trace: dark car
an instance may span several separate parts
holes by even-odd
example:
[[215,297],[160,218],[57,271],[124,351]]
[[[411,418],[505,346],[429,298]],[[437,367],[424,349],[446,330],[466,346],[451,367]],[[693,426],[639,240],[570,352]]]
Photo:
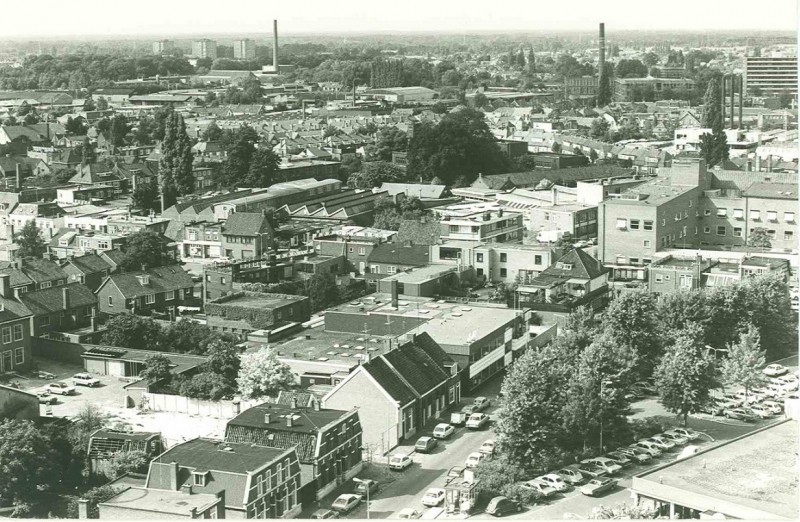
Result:
[[369,479],[363,479],[362,481],[356,484],[355,492],[362,495],[366,495],[368,490],[370,495],[373,495],[378,492],[379,488],[379,484],[377,481]]
[[311,514],[311,519],[322,519],[339,518],[339,514],[337,512],[330,509],[320,509]]
[[489,514],[495,516],[502,516],[509,513],[522,512],[522,505],[516,501],[503,496],[498,496],[491,499],[485,511]]
[[415,445],[415,450],[420,453],[427,453],[433,450],[438,444],[438,440],[432,437],[427,436],[423,436],[418,439]]
[[588,463],[581,463],[578,468],[579,472],[588,478],[597,478],[606,475],[607,471],[600,467],[594,464]]

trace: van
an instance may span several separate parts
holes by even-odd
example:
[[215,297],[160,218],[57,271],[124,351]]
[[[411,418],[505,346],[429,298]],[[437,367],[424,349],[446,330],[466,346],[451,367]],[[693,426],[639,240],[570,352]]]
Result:
[[465,424],[469,415],[462,411],[458,412],[451,413],[450,420],[450,425],[461,426]]

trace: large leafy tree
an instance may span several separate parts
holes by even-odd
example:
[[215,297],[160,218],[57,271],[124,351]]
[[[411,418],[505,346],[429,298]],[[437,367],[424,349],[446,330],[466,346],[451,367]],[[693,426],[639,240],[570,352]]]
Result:
[[393,152],[406,151],[408,147],[408,137],[406,132],[393,126],[386,126],[381,128],[378,134],[377,141],[374,147],[368,147],[367,155],[371,161],[377,160],[386,161],[391,161]]
[[255,144],[258,140],[258,136],[254,130],[250,127],[246,125],[232,133],[223,131],[222,142],[230,144],[226,146],[227,152],[227,158],[220,171],[220,181],[223,186],[234,187],[242,185],[248,174],[255,151]]
[[510,161],[497,146],[494,138],[486,123],[482,112],[467,108],[462,108],[444,116],[437,124],[425,123],[419,124],[414,131],[414,135],[409,144],[407,169],[410,175],[423,177],[428,180],[438,177],[447,185],[467,185],[473,181],[479,173],[494,174],[506,172],[510,165]]
[[276,396],[279,391],[294,385],[295,381],[294,376],[288,366],[279,360],[275,351],[269,348],[265,348],[253,353],[242,355],[241,360],[241,367],[237,381],[242,396],[246,398],[255,398],[271,396]]
[[726,384],[742,386],[745,391],[745,400],[749,392],[767,381],[761,369],[765,364],[765,353],[760,346],[760,337],[756,328],[749,324],[746,331],[740,334],[738,342],[729,344],[727,356],[721,364],[722,379]]
[[279,173],[280,157],[268,147],[263,147],[255,151],[252,157],[248,172],[242,185],[249,187],[267,187],[279,181],[278,176]]
[[[90,489],[81,495],[80,499],[88,501],[88,518],[93,519],[100,519],[99,508],[99,504],[105,502],[118,494],[123,487],[118,485],[108,485],[98,486]],[[71,500],[67,508],[67,517],[77,519],[79,515],[78,506],[78,498]]]
[[114,315],[106,324],[106,328],[102,338],[102,343],[106,345],[139,349],[158,350],[170,350],[170,346],[163,346],[163,334],[161,326],[151,319],[128,313]]
[[133,191],[131,197],[133,207],[139,209],[149,211],[149,210],[160,211],[159,190],[158,185],[155,179],[145,179],[138,182],[136,187]]
[[708,354],[702,339],[702,332],[699,326],[690,324],[683,329],[674,333],[674,337],[655,372],[655,385],[659,392],[661,404],[669,411],[683,418],[684,427],[687,423],[688,415],[702,410],[710,401],[710,390],[718,388],[713,359]]
[[122,114],[115,114],[111,121],[110,132],[110,137],[111,145],[115,148],[124,146],[126,144],[125,140],[130,130],[130,125],[127,118]]
[[729,149],[726,136],[723,129],[724,125],[724,118],[721,105],[721,89],[718,76],[714,76],[710,80],[704,97],[702,123],[703,127],[711,129],[711,132],[701,136],[700,150],[709,168],[729,158]]
[[658,299],[656,294],[645,292],[629,292],[621,295],[612,301],[604,313],[603,318],[604,331],[610,335],[614,342],[631,347],[638,356],[637,372],[641,378],[650,377],[662,353],[661,339],[658,327]]
[[185,195],[194,191],[194,181],[192,170],[193,154],[191,148],[191,143],[187,134],[183,117],[174,110],[166,114],[164,122],[164,136],[161,146],[161,157],[159,161],[159,174],[161,181],[161,189],[164,208],[171,206],[175,201],[178,195]]
[[348,184],[354,188],[365,189],[370,189],[374,187],[380,187],[383,182],[401,182],[406,181],[408,175],[405,169],[398,165],[384,161],[363,162],[360,171],[352,174],[348,177]]
[[207,371],[204,371],[182,381],[178,390],[180,395],[188,397],[216,401],[233,396],[236,392],[235,380],[233,384],[222,375]]
[[81,158],[82,165],[87,165],[96,162],[97,158],[96,152],[93,145],[87,136],[78,147]]
[[140,377],[152,384],[158,383],[162,386],[169,386],[174,377],[171,370],[171,362],[164,354],[156,353],[147,357],[145,361],[145,369],[140,373]]
[[205,130],[202,135],[202,139],[205,141],[212,142],[217,141],[221,138],[222,134],[222,129],[215,123],[217,122],[212,121]]
[[747,245],[753,247],[761,249],[770,249],[772,246],[770,237],[766,229],[762,227],[755,227],[750,233],[747,241]]
[[121,263],[122,268],[129,270],[141,270],[143,266],[150,268],[174,264],[174,259],[167,254],[167,243],[163,236],[151,230],[142,230],[128,235],[125,251],[125,255]]
[[47,249],[46,245],[34,220],[29,220],[15,236],[14,241],[19,247],[16,253],[18,258],[31,257],[40,258]]

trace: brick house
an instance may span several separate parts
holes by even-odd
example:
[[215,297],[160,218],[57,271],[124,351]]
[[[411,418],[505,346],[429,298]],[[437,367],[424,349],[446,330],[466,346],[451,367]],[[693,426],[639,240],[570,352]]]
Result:
[[19,299],[25,307],[29,309],[33,315],[33,335],[37,337],[42,336],[51,331],[64,331],[91,325],[93,319],[97,314],[97,297],[89,288],[79,283],[73,283],[67,285],[20,294]]
[[222,230],[222,248],[224,256],[230,259],[246,259],[261,256],[269,252],[272,247],[274,231],[267,218],[266,213],[235,212],[228,217]]
[[97,254],[91,253],[69,258],[62,264],[62,269],[68,274],[70,282],[75,282],[83,284],[93,291],[97,290],[107,276],[109,276],[112,270],[112,265],[107,261]]
[[31,328],[32,314],[26,307],[16,300],[10,284],[10,276],[3,273],[0,277],[0,374],[13,371],[25,371],[29,369],[32,363],[31,340]]
[[368,281],[375,281],[406,270],[426,266],[430,263],[429,247],[425,245],[415,245],[408,243],[403,244],[397,243],[384,243],[375,247],[367,258],[369,269],[365,276]]
[[49,288],[66,284],[68,279],[68,274],[55,262],[47,259],[25,258],[1,264],[0,274],[10,274],[10,284],[12,289],[19,294],[31,291]]
[[174,319],[178,313],[177,306],[194,306],[194,284],[190,275],[179,266],[164,266],[136,272],[111,274],[97,290],[98,304],[101,312],[112,315],[129,312],[139,315],[162,315]]
[[303,502],[320,500],[340,484],[356,475],[362,467],[361,437],[362,430],[356,410],[345,411],[320,408],[319,400],[314,400],[312,407],[298,407],[297,398],[290,405],[272,404],[262,404],[246,410],[228,422],[226,429],[226,441],[248,444],[255,444],[276,448],[296,448],[302,472]]

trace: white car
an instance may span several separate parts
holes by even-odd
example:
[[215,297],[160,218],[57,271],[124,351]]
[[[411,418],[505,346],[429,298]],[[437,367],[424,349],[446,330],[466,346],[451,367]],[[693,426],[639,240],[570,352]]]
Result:
[[437,439],[445,439],[451,436],[455,431],[455,429],[451,424],[441,423],[436,425],[433,431],[433,437]]
[[394,470],[403,471],[412,465],[413,461],[407,455],[401,454],[395,454],[390,457],[389,464],[389,469]]
[[480,447],[478,451],[483,454],[489,456],[493,455],[495,449],[495,445],[496,445],[494,440],[486,440]]
[[558,491],[547,483],[537,479],[533,479],[519,484],[521,488],[531,490],[535,492],[539,496],[544,498],[548,498],[558,493]]
[[668,431],[668,433],[674,433],[678,435],[686,438],[690,440],[695,440],[699,438],[701,434],[700,433],[688,428],[674,428]]
[[444,501],[445,494],[445,490],[440,488],[429,488],[425,494],[422,499],[422,504],[428,507],[436,507]]
[[410,508],[404,508],[398,512],[398,519],[418,519],[422,516],[416,509]]
[[88,373],[77,373],[72,378],[73,385],[77,386],[80,385],[90,387],[100,386],[100,380],[94,377]]
[[767,400],[762,403],[763,406],[769,409],[770,412],[776,415],[783,413],[783,408],[780,402],[771,400]]
[[477,452],[472,452],[467,458],[465,462],[465,467],[469,469],[473,469],[477,467],[486,457],[483,453]]
[[750,412],[754,415],[762,419],[768,418],[772,416],[772,412],[771,409],[761,404],[755,404],[750,407]]
[[331,509],[342,513],[346,513],[350,511],[356,507],[361,501],[361,496],[354,494],[342,494],[331,504]]
[[472,413],[466,422],[466,427],[469,429],[480,429],[484,427],[489,421],[489,416],[483,413]]
[[774,377],[783,375],[788,373],[789,369],[779,364],[771,364],[762,369],[763,373],[769,377]]
[[611,459],[604,457],[595,457],[597,458],[586,459],[581,461],[581,464],[593,464],[599,467],[604,470],[610,475],[614,474],[622,470],[622,467]]
[[45,386],[45,390],[53,394],[62,395],[71,395],[75,393],[75,388],[67,383],[61,382],[52,382],[54,383],[49,383]]
[[785,376],[780,378],[782,389],[788,391],[798,391],[798,384],[799,384],[797,379],[792,379]]
[[558,475],[554,473],[541,476],[536,479],[547,484],[553,488],[557,491],[561,492],[569,490],[571,486]]

